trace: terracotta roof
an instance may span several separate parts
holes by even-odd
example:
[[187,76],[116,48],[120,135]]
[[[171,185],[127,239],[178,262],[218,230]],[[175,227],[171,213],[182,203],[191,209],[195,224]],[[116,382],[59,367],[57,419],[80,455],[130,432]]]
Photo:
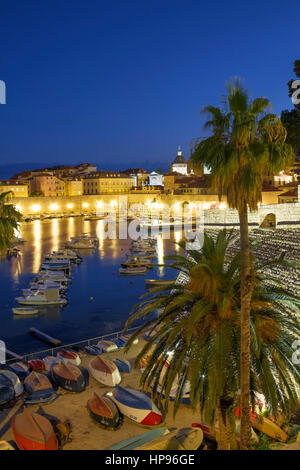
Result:
[[262,191],[264,192],[275,191],[279,191],[278,188],[276,188],[272,185],[264,181],[262,185]]
[[297,197],[298,195],[298,188],[294,188],[293,190],[290,190],[286,192],[279,195],[279,197]]

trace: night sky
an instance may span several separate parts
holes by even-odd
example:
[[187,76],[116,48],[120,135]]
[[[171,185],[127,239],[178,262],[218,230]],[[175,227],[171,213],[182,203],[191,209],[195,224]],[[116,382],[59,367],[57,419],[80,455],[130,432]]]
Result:
[[29,165],[37,167],[64,163],[69,164],[89,161],[98,164],[99,168],[122,169],[132,166],[167,169],[177,150],[180,144],[186,157],[189,153],[189,145],[192,138],[204,135],[199,110],[206,104],[219,104],[227,80],[234,76],[242,77],[253,96],[265,96],[271,99],[275,113],[293,106],[287,94],[287,81],[293,77],[293,61],[300,58],[299,41],[300,2],[253,0],[249,2],[234,1],[168,0],[67,0],[1,0],[0,7],[0,78],[7,83],[7,105],[0,105],[0,165],[7,165],[0,172],[0,177],[7,177],[6,172]]

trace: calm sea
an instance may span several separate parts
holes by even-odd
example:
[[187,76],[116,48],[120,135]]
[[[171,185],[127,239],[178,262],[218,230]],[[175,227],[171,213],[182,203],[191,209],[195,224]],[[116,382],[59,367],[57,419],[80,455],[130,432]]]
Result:
[[[22,253],[19,257],[5,258],[0,261],[0,293],[1,297],[0,310],[0,339],[5,341],[7,348],[21,354],[32,352],[47,348],[47,346],[28,335],[30,327],[35,327],[54,337],[61,339],[65,344],[90,338],[122,329],[133,307],[141,295],[146,292],[145,278],[157,279],[162,278],[170,279],[175,277],[175,271],[160,267],[149,270],[145,276],[119,276],[118,269],[122,260],[126,258],[126,252],[130,247],[130,240],[111,240],[103,238],[103,221],[84,221],[83,218],[71,217],[29,222],[22,225],[19,234],[27,242],[19,247]],[[23,289],[28,287],[34,273],[38,272],[43,255],[64,247],[64,243],[74,236],[84,233],[98,235],[100,245],[94,251],[84,254],[82,263],[72,268],[72,282],[67,292],[69,303],[63,308],[45,308],[39,316],[29,318],[16,316],[12,312],[12,307],[16,306],[15,297],[21,295]],[[178,251],[178,247],[174,244],[174,240],[179,241],[182,235],[179,231],[171,233],[171,240],[158,239],[158,262],[163,264],[165,255]]]

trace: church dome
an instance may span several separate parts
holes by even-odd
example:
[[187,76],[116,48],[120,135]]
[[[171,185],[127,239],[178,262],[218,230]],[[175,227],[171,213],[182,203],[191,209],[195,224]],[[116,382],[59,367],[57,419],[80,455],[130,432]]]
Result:
[[182,152],[180,146],[178,149],[178,153],[176,157],[173,162],[173,164],[184,164],[186,163],[185,159],[182,155]]

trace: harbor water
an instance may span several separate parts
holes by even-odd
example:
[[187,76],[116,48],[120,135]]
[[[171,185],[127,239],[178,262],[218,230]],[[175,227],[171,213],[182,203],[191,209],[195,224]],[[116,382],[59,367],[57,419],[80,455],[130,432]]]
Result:
[[[0,310],[0,340],[5,341],[7,349],[23,354],[44,349],[48,346],[29,336],[29,327],[35,327],[53,337],[58,338],[65,344],[83,340],[122,329],[133,306],[137,303],[140,296],[146,292],[145,279],[175,278],[175,271],[164,267],[156,267],[148,271],[146,275],[132,276],[120,276],[118,271],[122,260],[126,259],[126,252],[130,249],[131,239],[107,239],[104,234],[105,229],[103,221],[88,221],[80,217],[39,220],[23,223],[20,229],[20,236],[27,241],[19,247],[22,253],[16,257],[0,259],[0,293],[1,297]],[[83,251],[83,263],[72,266],[72,281],[67,292],[68,303],[64,308],[54,307],[42,307],[38,316],[26,317],[14,315],[11,307],[16,306],[15,297],[22,295],[22,290],[28,287],[34,276],[39,270],[43,255],[64,247],[64,243],[74,236],[80,235],[85,232],[99,238],[99,246],[91,251],[87,250]],[[157,247],[158,258],[153,260],[154,263],[164,263],[164,257],[180,249],[174,242],[182,238],[182,231],[173,231],[169,240],[159,235]]]

